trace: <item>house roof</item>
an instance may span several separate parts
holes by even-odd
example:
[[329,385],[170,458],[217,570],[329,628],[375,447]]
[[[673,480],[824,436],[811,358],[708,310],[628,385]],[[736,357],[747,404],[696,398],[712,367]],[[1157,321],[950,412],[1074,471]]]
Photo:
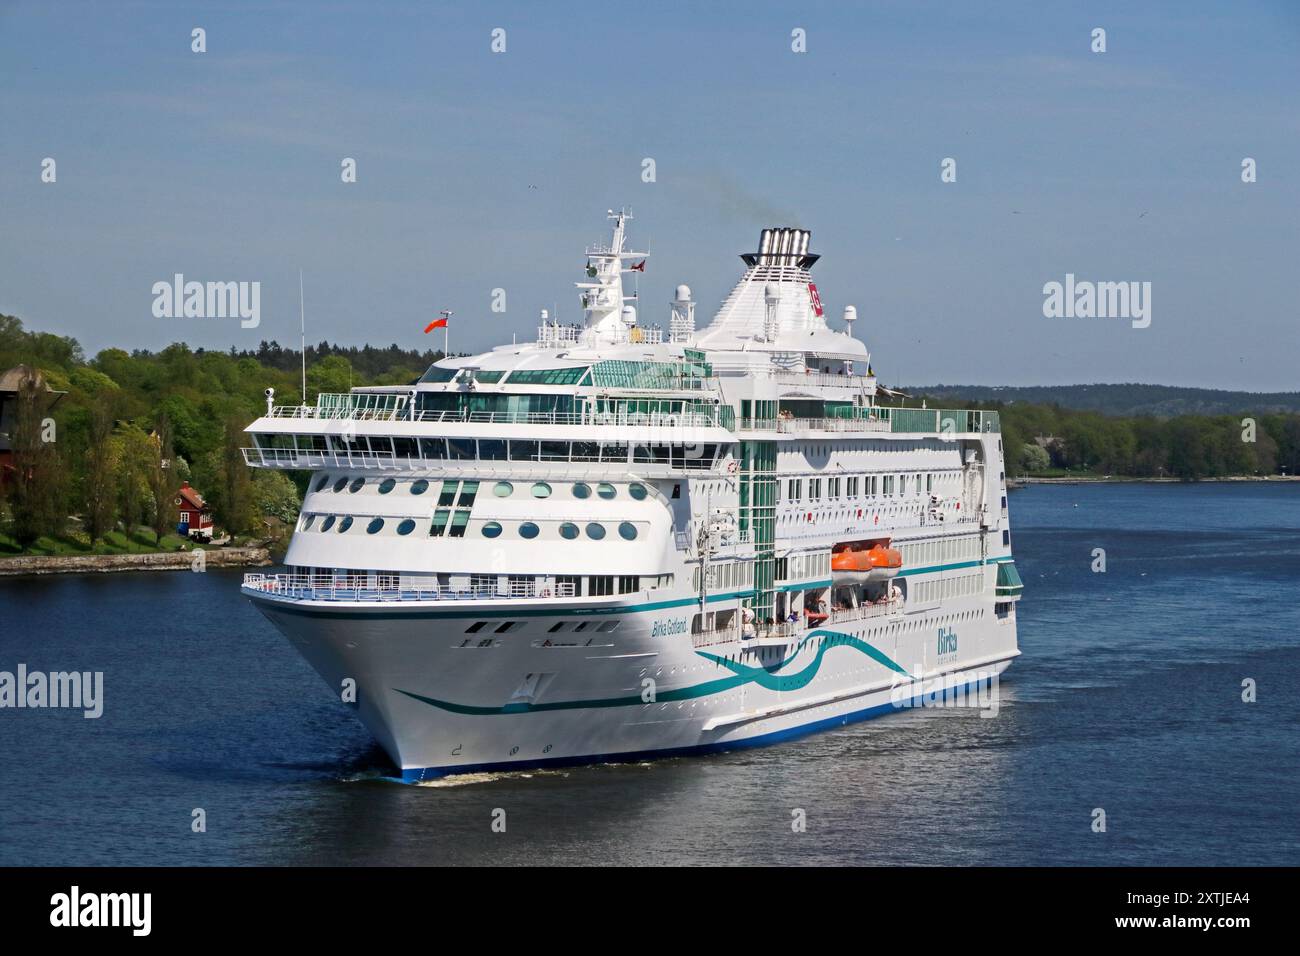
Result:
[[178,489],[178,493],[184,502],[190,505],[192,509],[202,510],[208,507],[200,494],[186,483]]

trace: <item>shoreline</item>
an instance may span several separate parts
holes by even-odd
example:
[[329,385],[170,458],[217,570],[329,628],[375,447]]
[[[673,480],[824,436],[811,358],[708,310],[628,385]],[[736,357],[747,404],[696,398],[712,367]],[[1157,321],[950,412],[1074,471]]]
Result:
[[[114,555],[87,555],[19,556],[0,558],[0,577],[30,576],[67,573],[106,573],[130,571],[167,571],[191,569],[194,551],[188,550],[173,552],[156,552]],[[238,567],[267,566],[273,564],[269,549],[264,547],[241,547],[203,551],[205,567]]]

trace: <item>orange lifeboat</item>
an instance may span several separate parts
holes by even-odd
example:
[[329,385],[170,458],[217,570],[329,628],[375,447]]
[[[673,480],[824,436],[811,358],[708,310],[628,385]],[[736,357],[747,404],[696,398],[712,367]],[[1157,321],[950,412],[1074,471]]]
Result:
[[833,553],[831,557],[831,566],[836,583],[848,584],[884,580],[894,577],[901,569],[903,564],[901,551],[878,543],[867,549],[855,550],[851,547],[844,550]]

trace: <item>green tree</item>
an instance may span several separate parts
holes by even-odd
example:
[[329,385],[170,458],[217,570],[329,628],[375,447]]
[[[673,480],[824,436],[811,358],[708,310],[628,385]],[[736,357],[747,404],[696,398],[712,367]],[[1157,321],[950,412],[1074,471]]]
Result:
[[117,487],[118,449],[114,441],[114,419],[110,405],[101,402],[93,406],[90,411],[84,462],[85,470],[82,482],[82,507],[86,530],[92,543],[113,529],[117,516],[118,502]]
[[49,415],[50,397],[41,374],[34,369],[26,369],[18,385],[11,438],[12,460],[12,486],[9,502],[13,535],[21,547],[28,547],[41,537],[59,534],[65,527],[67,515],[67,494],[66,475],[57,446],[57,423]]
[[163,535],[177,523],[176,493],[179,485],[173,465],[175,456],[172,439],[172,427],[168,416],[164,413],[159,419],[152,436],[152,454],[147,464],[146,475],[151,497],[151,521],[156,543],[160,543]]

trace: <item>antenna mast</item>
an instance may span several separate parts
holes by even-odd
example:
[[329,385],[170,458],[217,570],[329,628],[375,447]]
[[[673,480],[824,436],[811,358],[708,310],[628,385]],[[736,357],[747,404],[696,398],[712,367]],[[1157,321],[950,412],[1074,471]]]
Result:
[[300,322],[301,344],[302,376],[302,406],[307,408],[306,375],[305,336],[305,309],[303,291],[303,274],[301,268],[299,272],[300,286]]

